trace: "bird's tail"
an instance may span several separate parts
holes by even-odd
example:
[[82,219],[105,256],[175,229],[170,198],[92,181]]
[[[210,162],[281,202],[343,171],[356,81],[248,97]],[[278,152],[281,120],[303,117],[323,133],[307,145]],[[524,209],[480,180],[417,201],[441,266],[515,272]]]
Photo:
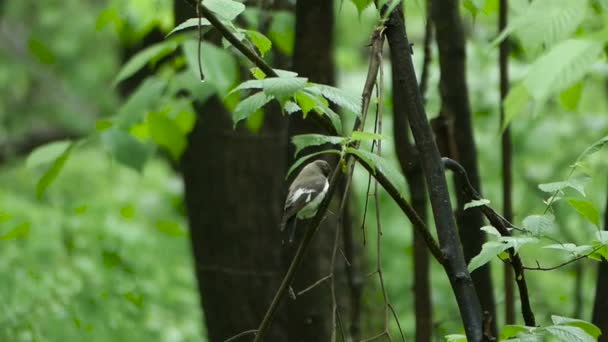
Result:
[[295,216],[295,215],[290,217],[284,216],[281,222],[280,229],[281,233],[282,232],[287,228],[288,239],[289,243],[292,243],[294,239],[295,235],[296,225],[297,220]]

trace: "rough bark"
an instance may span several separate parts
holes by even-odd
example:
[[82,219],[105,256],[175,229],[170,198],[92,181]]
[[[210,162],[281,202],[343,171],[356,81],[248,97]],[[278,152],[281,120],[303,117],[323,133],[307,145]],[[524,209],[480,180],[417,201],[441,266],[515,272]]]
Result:
[[[608,342],[608,264],[608,260],[604,260],[598,264],[598,272],[596,284],[596,288],[592,318],[592,323],[599,327],[602,331],[602,335],[599,337],[598,342]],[[604,223],[604,230],[608,230],[608,201],[607,199]]]
[[[455,0],[446,0],[440,1],[434,0],[432,7],[432,16],[435,27],[441,73],[440,90],[442,101],[442,113],[453,120],[454,141],[456,145],[456,158],[465,169],[474,188],[481,191],[476,148],[471,120],[471,110],[468,95],[466,76],[466,56],[464,31],[459,11],[459,2]],[[482,213],[477,209],[462,210],[467,199],[459,193],[457,197],[458,208],[457,213],[457,220],[465,257],[467,263],[481,251],[481,247],[485,241],[484,233],[479,229],[484,225]],[[483,310],[492,318],[491,331],[496,337],[496,314],[490,265],[489,263],[471,273]]]
[[388,18],[386,33],[391,53],[391,62],[395,64],[398,71],[399,76],[396,80],[397,87],[405,89],[406,107],[403,113],[407,113],[413,136],[418,150],[428,189],[441,248],[447,257],[444,267],[455,295],[463,322],[468,341],[481,341],[483,336],[481,307],[471,278],[467,270],[452,211],[442,162],[437,147],[434,142],[419,90],[410,53],[411,49],[404,26],[404,20],[402,11],[394,11]]
[[[215,96],[197,108],[198,121],[189,137],[189,144],[181,163],[185,186],[185,199],[190,225],[192,248],[198,283],[209,341],[222,341],[240,332],[254,328],[259,324],[282,278],[281,238],[278,229],[283,201],[284,176],[286,169],[285,151],[287,147],[287,128],[285,120],[279,116],[267,113],[263,126],[258,134],[253,134],[241,127],[233,131],[230,117],[220,100]],[[283,307],[269,333],[268,339],[278,341],[287,340],[286,311]],[[176,21],[180,22],[195,15],[193,9],[182,0],[175,0],[174,4]]]

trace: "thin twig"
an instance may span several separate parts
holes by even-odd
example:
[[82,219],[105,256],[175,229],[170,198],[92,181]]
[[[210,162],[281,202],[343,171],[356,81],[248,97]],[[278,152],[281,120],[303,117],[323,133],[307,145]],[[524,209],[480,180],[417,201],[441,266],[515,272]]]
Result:
[[603,245],[594,248],[589,252],[583,255],[580,255],[574,258],[560,264],[554,266],[548,267],[541,267],[537,260],[537,267],[533,267],[523,266],[523,269],[533,271],[547,271],[554,270],[575,262],[582,259],[587,258],[596,252],[600,249],[604,247]]
[[345,335],[343,323],[340,312],[339,307],[336,307],[336,314],[338,321],[338,326],[339,326],[342,339],[342,342],[347,342],[346,337]]
[[225,340],[224,342],[229,342],[237,340],[239,338],[249,335],[253,335],[257,334],[257,331],[259,330],[254,329],[250,330],[244,331]]
[[296,296],[300,296],[306,293],[314,288],[318,286],[327,280],[333,277],[333,273],[323,277],[307,287],[297,293]]
[[197,57],[198,65],[200,80],[204,81],[205,77],[203,72],[201,58],[201,46],[203,37],[202,26],[202,19],[200,11],[201,7],[201,2],[197,1],[196,9],[196,13],[198,18],[198,32],[197,53]]
[[359,342],[369,342],[377,340],[387,335],[387,333],[388,332],[384,331],[379,334],[374,336],[367,339],[362,340]]
[[391,303],[388,303],[388,306],[392,313],[396,322],[401,335],[401,337],[403,342],[406,342],[406,340],[399,321],[398,316],[395,309],[394,308]]

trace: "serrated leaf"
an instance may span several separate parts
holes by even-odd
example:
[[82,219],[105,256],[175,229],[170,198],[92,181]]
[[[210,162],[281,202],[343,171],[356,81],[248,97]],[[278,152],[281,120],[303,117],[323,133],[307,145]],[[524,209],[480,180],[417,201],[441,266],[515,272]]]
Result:
[[465,335],[459,334],[451,334],[445,336],[446,342],[466,342],[467,340]]
[[177,223],[169,221],[162,221],[162,220],[156,222],[156,226],[157,230],[164,234],[174,237],[177,237],[182,236],[185,234],[184,230],[180,228],[180,227]]
[[157,60],[172,53],[177,48],[178,44],[173,40],[166,40],[147,47],[136,54],[126,62],[117,75],[113,82],[113,86],[114,86],[133,75],[147,64],[153,59]]
[[495,46],[503,40],[510,34],[515,33],[520,39],[523,45],[526,50],[535,51],[544,46],[550,46],[563,39],[570,36],[577,28],[584,18],[587,6],[587,0],[576,1],[564,0],[536,0],[528,4],[527,8],[521,10],[519,15],[512,19],[509,24],[491,44]]
[[141,172],[145,163],[150,157],[153,151],[153,147],[149,144],[145,144],[126,131],[115,129],[110,129],[103,132],[101,136],[102,144],[107,152],[118,162],[138,172]]
[[469,272],[472,272],[478,268],[484,265],[490,261],[499,254],[503,252],[509,248],[509,245],[501,242],[495,241],[490,241],[482,244],[482,249],[479,254],[472,258],[469,263],[468,268]]
[[295,95],[296,92],[300,90],[305,86],[307,82],[307,78],[299,77],[270,77],[262,80],[263,85],[263,89],[266,94],[271,95],[281,102],[286,99]]
[[271,49],[272,45],[271,40],[261,33],[253,30],[245,30],[246,35],[248,36],[251,41],[257,48],[262,56],[263,57]]
[[153,141],[168,151],[174,160],[178,161],[180,158],[187,145],[187,140],[186,136],[175,122],[167,117],[164,113],[157,112],[153,112],[148,114],[147,118],[148,132]]
[[481,226],[480,230],[484,231],[489,234],[495,236],[500,237],[502,236],[500,232],[493,226],[489,225],[487,225],[482,227]]
[[560,94],[560,99],[562,104],[566,109],[570,110],[574,110],[577,108],[580,98],[582,90],[582,84],[583,83],[579,82],[574,85]]
[[325,144],[340,144],[344,142],[347,138],[336,136],[330,136],[318,134],[300,134],[292,137],[291,141],[295,146],[295,151],[294,155],[296,155],[303,149],[307,147],[313,146],[317,146]]
[[553,182],[549,183],[539,184],[538,187],[541,191],[551,193],[562,190],[569,187],[569,183],[566,181],[559,181],[557,182]]
[[589,201],[581,199],[573,198],[568,198],[567,201],[576,211],[595,225],[599,228],[599,223],[600,215],[598,209]]
[[358,95],[352,94],[338,88],[326,85],[313,83],[311,86],[306,87],[306,90],[311,92],[317,95],[321,95],[326,98],[333,103],[350,111],[358,115],[361,113],[361,97]]
[[473,200],[469,202],[464,205],[464,210],[468,210],[466,209],[477,207],[486,205],[490,203],[490,201],[486,199],[481,199],[477,200]]
[[203,5],[212,11],[216,14],[224,19],[231,21],[234,19],[245,10],[245,5],[239,2],[232,0],[204,0]]
[[57,177],[64,166],[70,154],[76,145],[73,143],[58,157],[57,157],[51,166],[43,175],[38,182],[36,188],[36,197],[40,200],[48,187]]
[[261,108],[274,98],[273,97],[262,92],[258,92],[246,98],[238,103],[233,112],[233,123],[236,128],[237,123],[244,119],[246,119],[252,114]]
[[30,231],[31,222],[24,222],[12,228],[9,232],[8,232],[0,237],[0,241],[4,241],[22,238],[29,236]]
[[523,228],[535,235],[542,235],[546,233],[554,230],[554,226],[555,217],[551,214],[547,214],[543,215],[532,215],[525,217],[522,223]]
[[246,126],[250,131],[254,133],[258,133],[260,130],[263,124],[265,118],[265,114],[263,110],[258,110],[250,115],[247,120],[246,122]]
[[507,244],[509,248],[513,248],[514,252],[518,253],[519,249],[525,245],[527,244],[536,243],[539,241],[538,239],[533,237],[519,236],[503,236],[498,240]]
[[556,325],[565,325],[577,327],[581,329],[591,336],[596,340],[601,334],[601,330],[595,325],[593,323],[578,319],[553,315],[551,316],[552,322]]
[[36,39],[30,39],[28,43],[29,51],[38,59],[40,63],[47,65],[54,64],[55,60],[55,56],[53,52],[48,49],[42,42]]
[[362,11],[370,5],[372,1],[370,0],[351,0],[352,2],[356,7],[359,13],[360,15]]
[[579,256],[584,255],[592,251],[594,247],[587,245],[578,246],[572,243],[566,243],[562,244],[555,244],[544,246],[542,248],[560,250],[568,252],[574,255],[575,256]]
[[[167,38],[169,36],[176,32],[186,29],[199,26],[199,18],[190,18],[183,22],[177,26],[166,35]],[[200,26],[208,26],[204,29],[208,30],[211,27],[208,27],[212,24],[205,18],[200,18]]]
[[316,107],[317,103],[313,98],[312,95],[306,94],[305,92],[299,91],[295,94],[295,98],[297,103],[300,107],[302,110],[304,118],[305,117],[306,117],[308,113]]
[[597,340],[595,338],[587,333],[582,329],[578,327],[570,326],[554,325],[556,326],[548,326],[543,329],[551,335],[557,338],[562,341],[569,342],[594,342]]
[[289,114],[292,114],[297,112],[301,110],[301,109],[295,102],[291,101],[287,101],[284,106],[284,110]]
[[26,160],[25,166],[29,169],[34,169],[45,166],[53,162],[67,150],[70,146],[72,142],[67,140],[63,141],[57,141],[42,145],[38,147],[30,153]]
[[399,170],[394,167],[384,158],[376,154],[364,150],[347,147],[345,151],[347,153],[355,155],[361,159],[365,163],[375,172],[380,171],[392,184],[398,191],[401,196],[404,196],[405,192],[405,179]]
[[327,149],[329,150],[325,150],[306,155],[300,158],[293,163],[288,170],[286,175],[285,177],[286,179],[290,176],[293,171],[297,169],[305,162],[317,156],[324,154],[335,154],[340,155],[340,151],[333,149]]

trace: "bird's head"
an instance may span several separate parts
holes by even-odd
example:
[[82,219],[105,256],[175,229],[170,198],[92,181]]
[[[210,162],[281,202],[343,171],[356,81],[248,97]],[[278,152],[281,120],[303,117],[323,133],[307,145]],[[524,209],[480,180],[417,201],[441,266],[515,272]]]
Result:
[[331,171],[330,165],[325,161],[323,160],[317,160],[315,161],[309,165],[306,166],[308,167],[315,168],[317,172],[323,173],[322,174],[326,177],[328,177]]

